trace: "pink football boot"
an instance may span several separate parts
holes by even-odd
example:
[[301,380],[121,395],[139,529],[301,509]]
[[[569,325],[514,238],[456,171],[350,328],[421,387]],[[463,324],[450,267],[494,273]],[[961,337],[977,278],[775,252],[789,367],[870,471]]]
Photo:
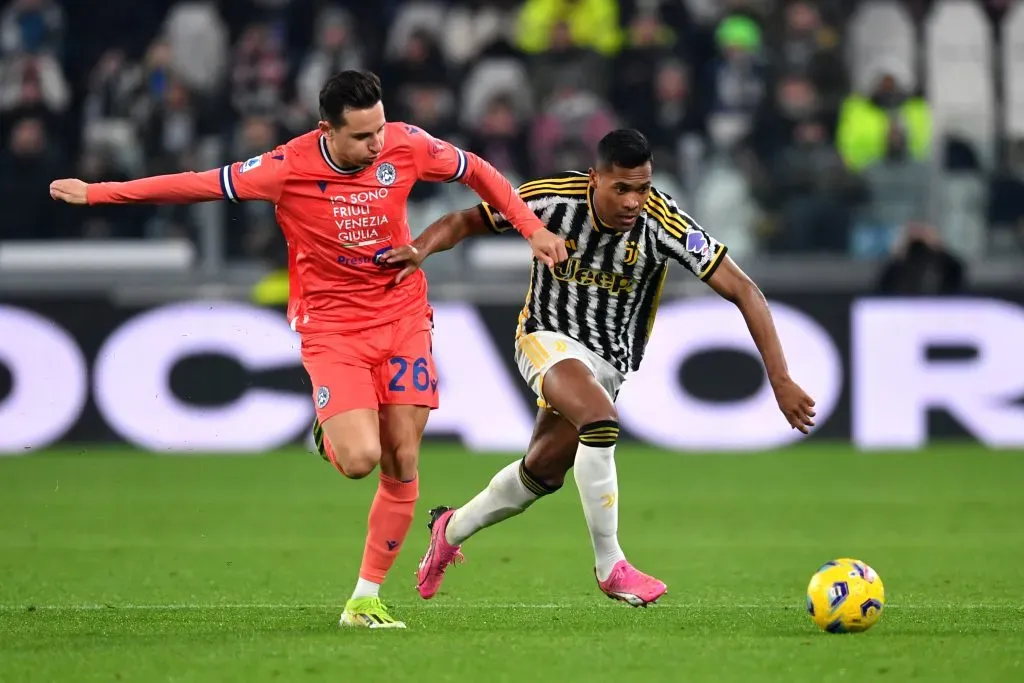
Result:
[[624,559],[616,563],[608,577],[605,581],[598,581],[599,588],[610,598],[625,602],[634,607],[644,607],[654,602],[667,592],[667,586],[663,582],[641,572],[635,568]]
[[430,599],[437,593],[443,580],[445,571],[449,566],[464,559],[459,546],[454,546],[448,543],[445,537],[445,530],[455,510],[447,507],[438,507],[429,511],[432,520],[427,524],[431,532],[430,542],[425,556],[421,559],[417,571],[417,589],[422,599]]

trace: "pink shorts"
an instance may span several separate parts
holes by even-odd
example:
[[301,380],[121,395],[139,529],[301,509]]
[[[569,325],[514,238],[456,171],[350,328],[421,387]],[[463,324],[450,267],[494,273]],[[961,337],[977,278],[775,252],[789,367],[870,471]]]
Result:
[[352,332],[306,334],[301,343],[302,362],[312,382],[312,394],[318,418],[322,423],[334,415],[356,409],[378,409],[382,405],[415,405],[436,409],[438,405],[438,381],[432,353],[432,318],[428,315],[415,315],[375,327]]

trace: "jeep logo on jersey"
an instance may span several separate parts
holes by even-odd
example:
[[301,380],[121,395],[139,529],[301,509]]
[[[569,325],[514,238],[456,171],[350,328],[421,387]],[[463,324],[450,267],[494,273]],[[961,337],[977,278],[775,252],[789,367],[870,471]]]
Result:
[[377,179],[382,186],[390,186],[397,180],[397,173],[395,168],[390,162],[384,162],[377,167],[376,174]]

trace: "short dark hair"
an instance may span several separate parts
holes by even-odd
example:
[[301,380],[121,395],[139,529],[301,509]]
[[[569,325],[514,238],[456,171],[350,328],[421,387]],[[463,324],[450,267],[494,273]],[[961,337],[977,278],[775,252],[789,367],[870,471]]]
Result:
[[382,87],[379,77],[370,70],[344,70],[330,77],[322,88],[319,95],[319,117],[336,128],[345,124],[344,114],[346,110],[359,110],[373,108],[382,98]]
[[597,148],[597,159],[599,168],[609,168],[613,165],[628,169],[636,168],[646,163],[653,161],[653,155],[647,138],[639,131],[635,129],[618,129],[607,134],[599,142]]

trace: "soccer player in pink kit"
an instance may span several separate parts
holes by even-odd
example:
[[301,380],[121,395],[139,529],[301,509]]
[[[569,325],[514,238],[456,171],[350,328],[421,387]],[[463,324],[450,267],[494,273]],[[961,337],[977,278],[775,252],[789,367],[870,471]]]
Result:
[[340,618],[341,625],[374,628],[404,628],[404,623],[391,617],[378,592],[409,531],[418,494],[417,466],[420,443],[430,410],[438,407],[437,376],[432,356],[432,312],[428,303],[426,278],[419,272],[398,284],[381,255],[412,242],[407,219],[407,197],[416,181],[462,182],[503,213],[529,242],[538,260],[551,266],[567,257],[563,241],[548,231],[505,178],[487,162],[409,124],[385,121],[380,80],[370,72],[344,71],[330,78],[320,93],[320,120],[318,128],[260,156],[201,173],[188,172],[117,183],[87,183],[73,178],[53,181],[50,196],[72,204],[187,203],[213,200],[274,202],[277,219],[288,241],[290,294],[287,314],[291,326],[300,334],[302,362],[311,379],[317,419],[313,429],[320,454],[348,478],[365,478],[380,464],[379,487],[369,512],[368,531],[357,585]]

